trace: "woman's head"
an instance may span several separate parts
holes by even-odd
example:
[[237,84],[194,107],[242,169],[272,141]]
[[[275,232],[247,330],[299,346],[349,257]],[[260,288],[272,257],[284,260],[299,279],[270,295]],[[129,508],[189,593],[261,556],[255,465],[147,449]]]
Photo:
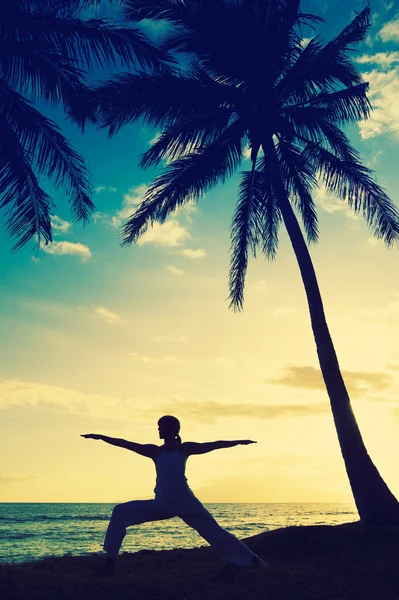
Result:
[[180,428],[180,424],[179,420],[175,417],[170,415],[165,415],[159,419],[158,423],[159,437],[162,439],[175,439],[178,443],[182,443],[179,435]]

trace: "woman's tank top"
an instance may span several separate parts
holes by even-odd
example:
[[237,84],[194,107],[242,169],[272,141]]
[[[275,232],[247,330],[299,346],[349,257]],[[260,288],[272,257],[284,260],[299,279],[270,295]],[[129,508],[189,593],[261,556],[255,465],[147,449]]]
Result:
[[186,457],[183,453],[177,450],[171,451],[162,450],[159,454],[155,461],[156,473],[156,485],[154,490],[156,499],[160,501],[163,505],[177,514],[192,513],[204,508],[200,502],[189,488],[185,474]]

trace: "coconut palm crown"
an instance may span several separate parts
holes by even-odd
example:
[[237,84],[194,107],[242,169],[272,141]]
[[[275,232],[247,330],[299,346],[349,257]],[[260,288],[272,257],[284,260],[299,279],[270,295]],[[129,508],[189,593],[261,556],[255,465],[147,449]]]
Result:
[[303,26],[314,26],[319,18],[301,12],[298,0],[124,0],[125,17],[134,23],[143,19],[166,20],[170,25],[163,48],[183,56],[180,73],[148,75],[122,74],[91,93],[103,126],[112,135],[124,125],[139,119],[162,130],[161,136],[141,158],[141,167],[155,166],[168,159],[163,172],[153,180],[143,201],[123,228],[123,245],[135,242],[154,221],[162,222],[177,208],[192,200],[197,200],[209,189],[235,173],[249,146],[252,168],[241,173],[237,204],[232,223],[231,265],[229,282],[231,304],[236,310],[243,307],[245,278],[249,254],[261,251],[269,258],[274,258],[277,252],[279,227],[284,222],[296,256],[307,296],[320,365],[328,393],[344,461],[361,520],[369,524],[399,524],[399,504],[389,490],[368,455],[354,416],[327,325],[318,284],[307,246],[296,216],[300,216],[308,243],[318,240],[318,220],[312,193],[320,177],[328,191],[345,201],[354,212],[363,216],[374,235],[390,246],[399,240],[399,214],[389,197],[373,178],[373,173],[361,164],[359,155],[341,129],[348,123],[368,118],[370,109],[366,84],[351,59],[351,51],[365,36],[370,23],[370,9],[366,8],[332,40],[327,42],[317,35],[304,45],[301,33]]
[[[73,117],[82,126],[80,99],[87,92],[86,71],[93,69],[101,69],[134,64],[144,68],[158,68],[163,53],[152,45],[139,30],[130,26],[118,27],[105,19],[80,19],[79,12],[93,3],[89,1],[66,0],[0,0],[0,208],[6,209],[8,232],[17,240],[13,249],[18,249],[33,238],[46,244],[52,241],[51,214],[54,206],[51,198],[42,185],[42,180],[51,180],[56,187],[63,186],[69,198],[73,219],[87,221],[94,208],[91,198],[92,191],[88,172],[83,159],[71,146],[57,125],[43,114],[36,103],[61,104],[67,115]],[[85,114],[85,121],[90,120],[90,114]]]

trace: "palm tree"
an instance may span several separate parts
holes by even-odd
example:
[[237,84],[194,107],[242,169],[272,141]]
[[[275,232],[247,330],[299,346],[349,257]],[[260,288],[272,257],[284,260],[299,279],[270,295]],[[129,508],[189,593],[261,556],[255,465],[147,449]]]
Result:
[[197,200],[211,187],[225,180],[237,170],[247,144],[251,149],[252,170],[242,172],[237,204],[232,223],[231,267],[229,279],[231,306],[239,311],[243,306],[245,278],[249,253],[260,250],[270,259],[276,256],[280,223],[285,225],[297,260],[304,285],[321,369],[329,397],[342,454],[361,521],[370,525],[399,525],[399,505],[369,457],[356,422],[328,328],[318,284],[306,242],[297,218],[301,217],[308,244],[318,241],[318,223],[312,192],[320,176],[327,189],[345,201],[354,212],[362,214],[374,235],[390,246],[399,239],[399,214],[386,193],[377,184],[342,130],[344,124],[368,118],[370,107],[367,97],[367,87],[349,56],[354,46],[364,38],[370,23],[370,10],[366,8],[335,38],[327,42],[316,36],[306,45],[302,43],[301,26],[313,26],[319,19],[301,12],[298,0],[125,0],[125,17],[132,21],[146,19],[165,20],[171,25],[163,48],[183,55],[181,72],[140,76],[124,73],[90,94],[104,126],[113,135],[124,125],[140,118],[148,125],[162,128],[162,135],[142,157],[141,167],[156,166],[167,156],[169,164],[152,183],[143,201],[123,228],[123,245],[134,243],[154,221],[162,222],[178,207],[193,199]]
[[[8,217],[7,224],[9,232],[16,240],[14,249],[19,249],[32,238],[37,238],[38,244],[52,242],[51,215],[54,206],[51,198],[42,187],[40,178],[51,179],[56,186],[64,186],[69,198],[74,219],[87,221],[94,207],[90,197],[92,192],[87,169],[82,158],[71,146],[55,123],[41,113],[34,103],[62,104],[67,115],[73,117],[83,129],[80,102],[83,94],[87,91],[86,70],[135,65],[145,68],[158,68],[163,54],[148,41],[140,30],[128,26],[118,27],[104,19],[81,19],[78,14],[97,0],[0,0],[0,207],[5,209]],[[86,113],[84,121],[90,120],[90,115]]]

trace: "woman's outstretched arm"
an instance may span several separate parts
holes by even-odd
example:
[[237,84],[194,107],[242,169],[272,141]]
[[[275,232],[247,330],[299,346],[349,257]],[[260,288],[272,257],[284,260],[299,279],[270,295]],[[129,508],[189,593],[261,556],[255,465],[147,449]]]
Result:
[[118,438],[114,438],[100,434],[83,434],[80,436],[88,439],[101,440],[109,444],[119,447],[127,449],[136,453],[143,456],[155,459],[158,451],[158,446],[151,444],[141,444],[133,442]]
[[239,445],[246,445],[256,443],[255,441],[249,440],[234,440],[232,441],[220,441],[200,443],[194,442],[184,442],[182,445],[182,449],[187,456],[191,455],[208,453],[214,450],[233,447]]

